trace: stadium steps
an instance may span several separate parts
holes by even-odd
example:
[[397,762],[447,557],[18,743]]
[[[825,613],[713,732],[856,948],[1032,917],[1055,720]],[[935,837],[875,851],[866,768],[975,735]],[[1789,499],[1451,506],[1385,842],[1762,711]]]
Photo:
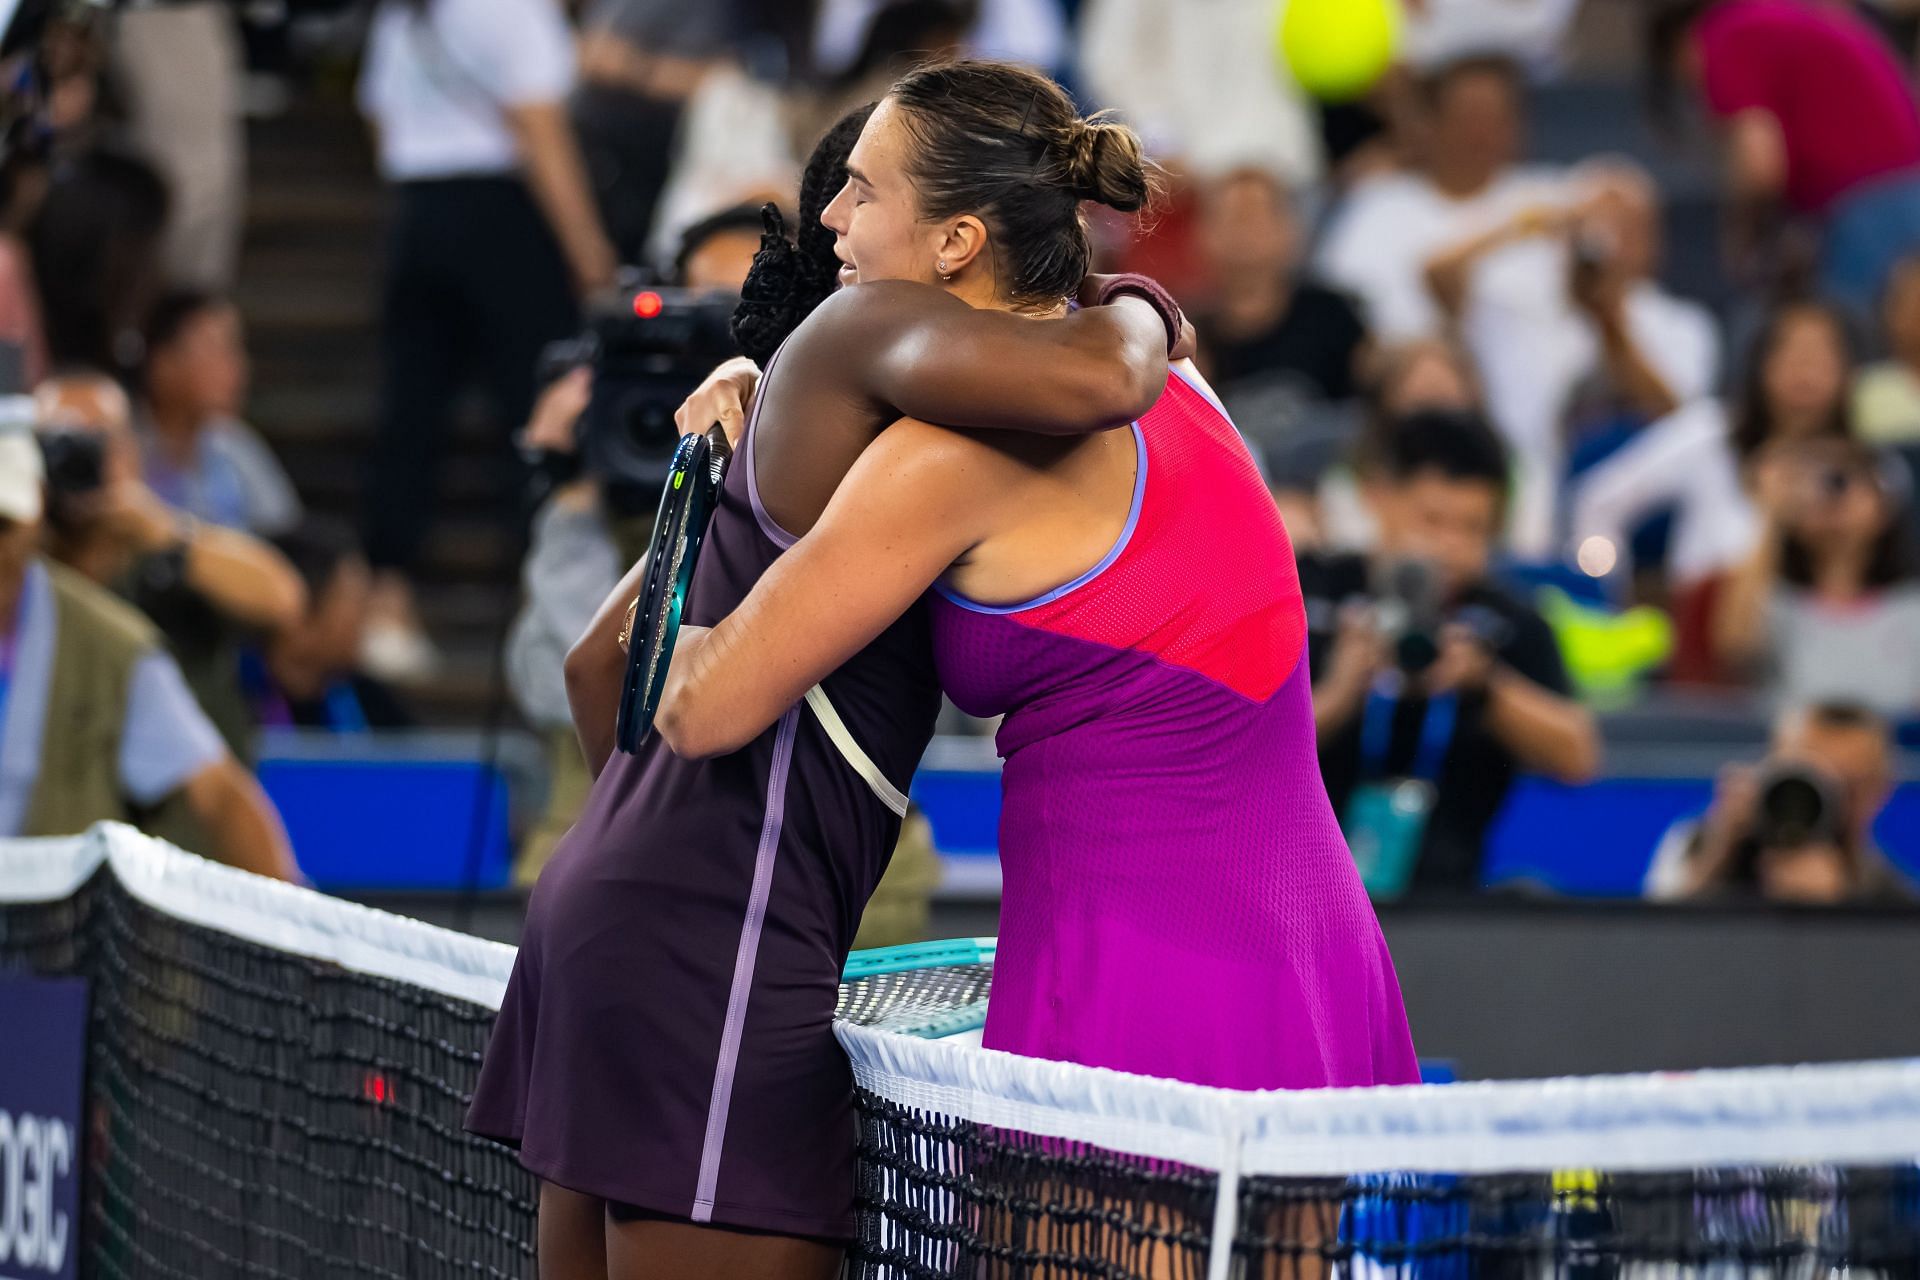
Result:
[[[357,524],[379,378],[378,302],[388,201],[375,172],[366,132],[347,95],[337,88],[303,93],[285,114],[249,124],[249,203],[238,298],[247,318],[255,375],[249,418],[277,450],[312,512]],[[423,724],[472,726],[485,718],[493,695],[494,647],[517,603],[518,546],[509,496],[496,479],[505,473],[500,428],[461,414],[442,478],[440,524],[429,539],[420,583],[423,618],[449,660],[439,678],[404,693]]]

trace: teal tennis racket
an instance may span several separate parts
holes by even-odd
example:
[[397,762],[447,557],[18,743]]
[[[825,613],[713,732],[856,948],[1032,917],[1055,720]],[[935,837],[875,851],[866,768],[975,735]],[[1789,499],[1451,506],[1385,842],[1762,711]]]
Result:
[[699,554],[714,509],[731,449],[718,426],[701,435],[682,436],[671,461],[649,551],[650,563],[635,609],[628,647],[628,661],[616,723],[616,745],[622,752],[633,754],[649,739],[662,695]]

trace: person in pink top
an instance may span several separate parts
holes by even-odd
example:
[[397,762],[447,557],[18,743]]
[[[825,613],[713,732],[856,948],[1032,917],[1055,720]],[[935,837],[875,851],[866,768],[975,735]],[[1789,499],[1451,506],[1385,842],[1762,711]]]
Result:
[[[932,657],[943,688],[968,712],[1003,716],[1002,937],[984,1040],[988,1048],[1224,1087],[1262,1089],[1415,1083],[1419,1074],[1392,960],[1321,781],[1315,746],[1303,600],[1289,537],[1244,442],[1200,376],[1177,365],[1156,405],[1127,428],[1070,440],[965,431],[903,418],[866,446],[817,521],[711,630],[682,628],[656,726],[677,754],[723,755],[752,740],[931,591]],[[1140,140],[1120,125],[1078,122],[1063,91],[1032,73],[991,63],[958,63],[911,72],[875,110],[848,160],[849,184],[824,212],[847,282],[927,278],[975,307],[1009,306],[1039,317],[1065,311],[1065,294],[1021,290],[1016,263],[1087,260],[1078,206],[1051,194],[1047,151],[1035,140],[995,147],[996,121],[1058,121],[1100,188],[1145,189]],[[1012,255],[1003,239],[1011,202],[1024,202],[1031,243]],[[754,466],[751,430],[733,465]]]
[[1871,316],[1895,262],[1920,247],[1920,110],[1907,74],[1879,32],[1848,6],[1795,0],[1684,0],[1657,10],[1650,28],[1651,61],[1658,84],[1687,83],[1727,132],[1728,175],[1737,251],[1752,260],[1764,253],[1763,232],[1784,212],[1811,220],[1820,231],[1819,284],[1863,319]]

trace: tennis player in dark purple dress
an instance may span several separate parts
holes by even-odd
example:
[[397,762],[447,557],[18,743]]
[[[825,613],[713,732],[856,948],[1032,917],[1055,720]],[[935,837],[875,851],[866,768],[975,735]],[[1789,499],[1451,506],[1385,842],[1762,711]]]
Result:
[[[519,1145],[523,1164],[543,1179],[540,1270],[543,1280],[635,1275],[834,1276],[853,1224],[855,1122],[849,1069],[830,1029],[839,976],[861,913],[897,839],[907,783],[931,734],[938,703],[926,606],[913,608],[744,748],[703,760],[677,758],[657,733],[630,757],[609,750],[622,658],[613,636],[639,581],[634,572],[606,605],[569,665],[577,718],[597,778],[587,808],[542,875],[468,1119],[470,1129]],[[797,249],[780,242],[763,247],[737,329],[762,339],[805,321],[770,364],[722,492],[693,581],[687,624],[709,627],[728,614],[816,517],[863,447],[901,413],[950,422],[1066,434],[1124,425],[1149,409],[1165,384],[1169,340],[1183,325],[1157,288],[1139,281],[1091,287],[1078,314],[1048,321],[972,306],[932,286],[891,281],[847,289],[815,308],[836,283],[830,234],[821,235],[817,214],[846,181],[844,162],[866,112],[838,126],[809,167]],[[1045,162],[1058,142],[1036,123],[1006,140]],[[1073,204],[1083,193],[1061,184],[1048,197]]]

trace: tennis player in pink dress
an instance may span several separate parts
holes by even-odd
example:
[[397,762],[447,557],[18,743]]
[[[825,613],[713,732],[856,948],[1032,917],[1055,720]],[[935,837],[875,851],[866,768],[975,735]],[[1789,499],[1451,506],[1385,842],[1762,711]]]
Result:
[[1156,407],[1132,429],[1139,463],[1124,530],[1098,565],[1065,585],[1013,605],[985,605],[941,585],[932,612],[937,667],[946,693],[971,715],[1004,715],[997,746],[1005,761],[1000,847],[1004,881],[998,958],[984,1044],[1018,1053],[1244,1090],[1417,1082],[1418,1074],[1397,982],[1383,937],[1324,791],[1316,756],[1302,604],[1289,541],[1250,456],[1226,416],[1200,386],[1176,375]]

